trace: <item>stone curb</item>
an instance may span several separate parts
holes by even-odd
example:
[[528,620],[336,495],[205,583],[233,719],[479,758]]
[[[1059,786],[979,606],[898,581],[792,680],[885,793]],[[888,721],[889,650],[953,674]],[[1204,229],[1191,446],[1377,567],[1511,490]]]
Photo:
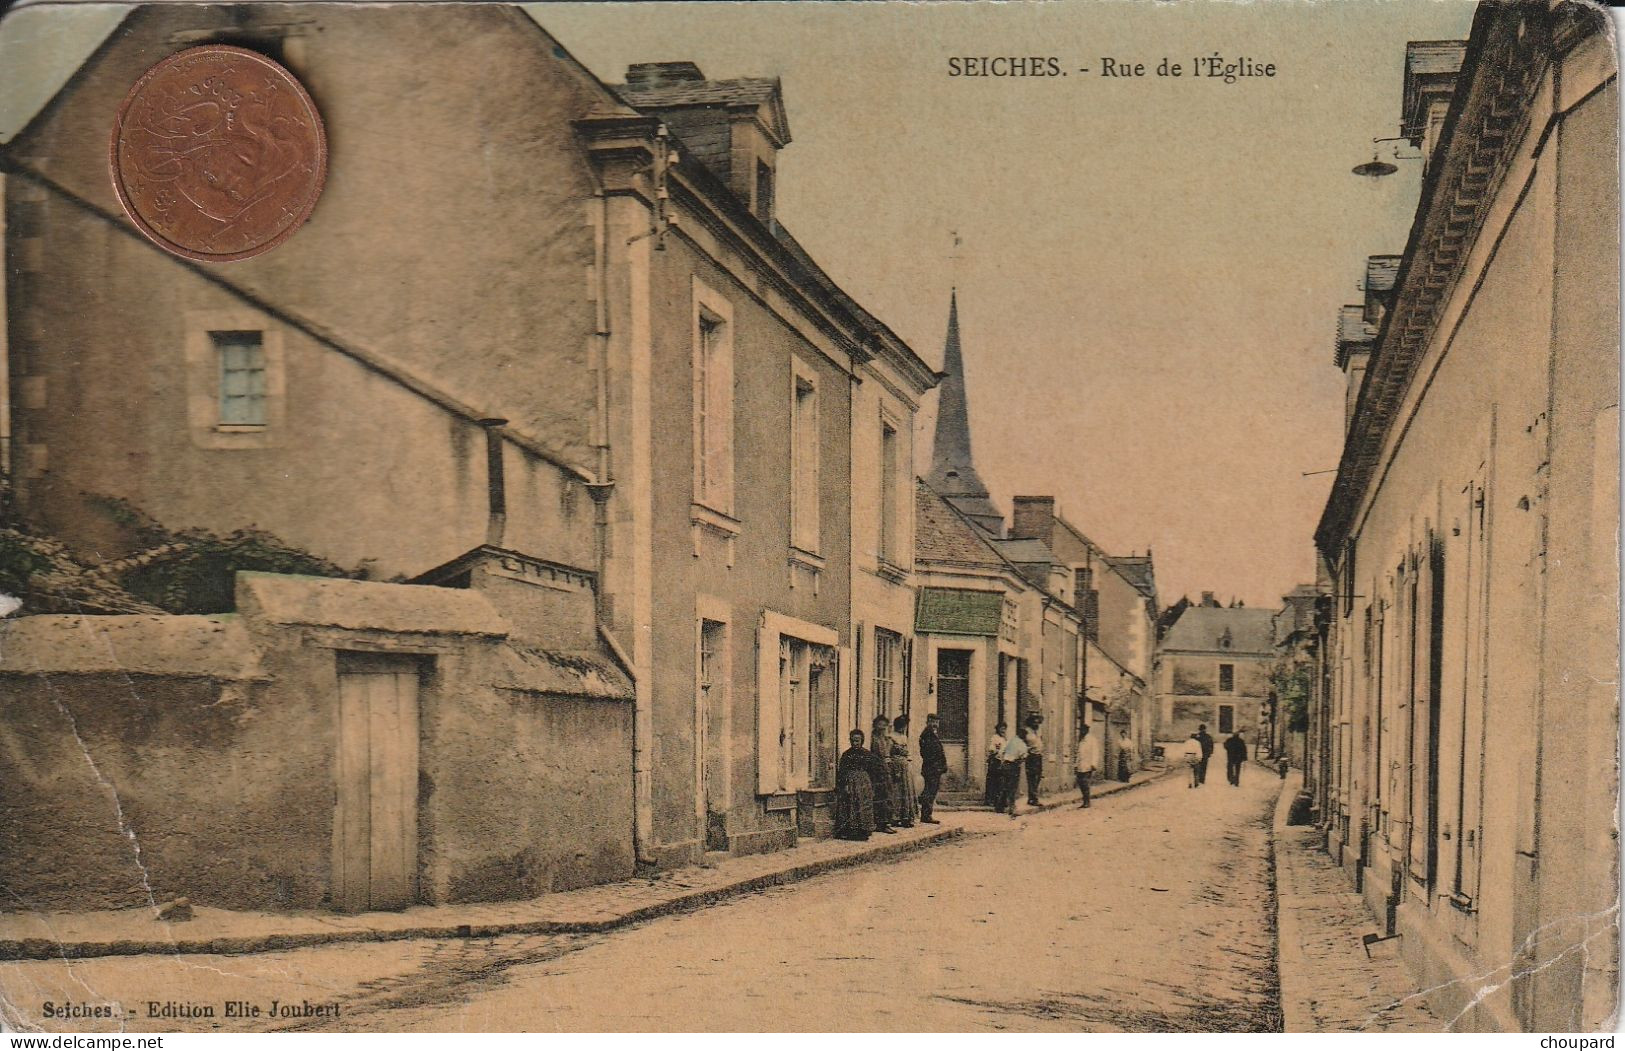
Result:
[[1288,827],[1287,819],[1291,803],[1302,783],[1301,775],[1292,775],[1283,781],[1282,790],[1277,799],[1270,828],[1270,844],[1275,884],[1272,895],[1276,912],[1276,963],[1282,1031],[1288,1033],[1316,1032],[1316,1022],[1309,1008],[1312,990],[1307,987],[1305,970],[1295,953],[1289,953],[1289,947],[1302,944],[1300,917],[1292,910],[1281,908],[1281,834]]
[[151,954],[242,954],[285,950],[327,944],[425,939],[484,937],[507,934],[580,933],[604,932],[674,913],[689,911],[735,896],[799,881],[825,872],[886,860],[965,837],[967,829],[949,826],[899,843],[882,845],[859,853],[813,861],[711,887],[679,892],[668,899],[598,920],[522,920],[468,924],[438,923],[396,928],[356,928],[296,933],[165,939],[126,939],[104,942],[60,942],[44,938],[0,939],[0,961],[76,959]]
[[[1171,775],[1175,768],[1171,765],[1142,780],[1125,783],[1113,780],[1092,788],[1092,800],[1125,792],[1158,782]],[[1074,790],[1060,795],[1054,795],[1033,807],[1024,800],[1017,801],[1024,809],[1018,813],[1017,817],[1077,805],[1077,798]],[[975,807],[960,808],[950,805],[944,805],[939,802],[935,811],[943,813],[976,814],[999,814],[1003,812]]]

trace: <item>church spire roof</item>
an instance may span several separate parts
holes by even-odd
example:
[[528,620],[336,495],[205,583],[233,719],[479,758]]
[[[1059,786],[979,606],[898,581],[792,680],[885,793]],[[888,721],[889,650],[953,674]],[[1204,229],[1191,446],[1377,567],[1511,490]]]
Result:
[[951,292],[949,316],[934,438],[932,466],[927,482],[939,494],[992,535],[1002,536],[1003,516],[991,502],[987,487],[976,472],[972,452],[967,391],[965,383],[957,307],[957,289]]

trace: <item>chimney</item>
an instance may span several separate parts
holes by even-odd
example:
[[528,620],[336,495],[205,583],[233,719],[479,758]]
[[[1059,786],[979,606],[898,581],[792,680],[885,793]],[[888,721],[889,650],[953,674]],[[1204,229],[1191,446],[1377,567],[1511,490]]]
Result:
[[627,68],[626,84],[635,91],[645,91],[685,82],[704,82],[705,78],[697,64],[691,61],[634,63]]
[[1214,591],[1203,591],[1200,606],[1206,608],[1219,608],[1220,604],[1217,602]]
[[1055,508],[1055,499],[1051,496],[1016,496],[1013,500],[1014,508],[1010,536],[1019,539],[1038,539],[1049,545],[1053,535]]

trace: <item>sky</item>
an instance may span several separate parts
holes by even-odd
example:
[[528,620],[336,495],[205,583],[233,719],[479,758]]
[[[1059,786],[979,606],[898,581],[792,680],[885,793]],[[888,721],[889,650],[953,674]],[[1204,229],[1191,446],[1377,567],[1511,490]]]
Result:
[[[1466,37],[1474,8],[1470,0],[1017,0],[1005,3],[531,4],[534,17],[595,74],[617,83],[630,62],[693,59],[709,77],[780,76],[793,139],[778,160],[777,215],[828,272],[931,364],[940,366],[950,290],[957,285],[976,465],[1004,509],[1014,494],[1054,494],[1063,515],[1113,554],[1153,550],[1162,603],[1206,590],[1267,607],[1314,572],[1312,534],[1333,475],[1341,447],[1344,379],[1332,364],[1336,308],[1357,299],[1366,255],[1401,251],[1416,207],[1420,165],[1400,159],[1398,175],[1373,181],[1349,173],[1398,128],[1405,42]],[[114,7],[18,9],[0,24],[0,142],[13,135],[117,20]],[[950,77],[950,57],[1053,56],[1067,76],[1039,78]],[[1194,57],[1215,55],[1275,65],[1275,76],[1224,80],[1191,76]],[[917,471],[926,474],[936,395],[928,395],[920,418]],[[1143,78],[1104,78],[1102,59],[1146,65]],[[1185,68],[1181,78],[1154,75],[1164,56]]]
[[[693,59],[709,77],[781,76],[793,141],[779,157],[777,214],[834,278],[935,366],[941,363],[950,288],[957,284],[976,466],[1005,511],[1013,494],[1054,494],[1063,515],[1113,554],[1152,550],[1163,604],[1207,590],[1269,607],[1315,572],[1312,538],[1333,474],[1341,449],[1344,378],[1332,363],[1336,308],[1357,299],[1366,255],[1402,251],[1418,199],[1419,162],[1396,161],[1400,174],[1374,181],[1349,172],[1374,152],[1373,138],[1398,134],[1406,41],[1466,37],[1474,5],[1460,0],[1292,0],[1147,2],[1069,0],[1049,3],[961,4],[531,5],[531,13],[600,78],[619,82],[629,62]],[[950,56],[1054,55],[1069,75],[1045,79],[950,78]],[[1191,78],[1192,58],[1215,54],[1276,65],[1274,78]],[[1101,58],[1146,63],[1146,78],[1103,79]],[[919,471],[926,473],[935,394],[922,412]],[[1154,76],[1164,55],[1186,67],[1184,78]]]

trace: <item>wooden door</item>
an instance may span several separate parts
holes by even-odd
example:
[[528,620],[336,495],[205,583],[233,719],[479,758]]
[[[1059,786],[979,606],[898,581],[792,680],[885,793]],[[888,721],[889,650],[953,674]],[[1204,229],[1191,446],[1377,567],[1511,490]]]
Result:
[[334,905],[345,912],[403,908],[416,901],[419,747],[419,660],[409,656],[345,653],[339,655],[339,710],[333,896]]
[[936,692],[936,709],[939,719],[939,737],[944,742],[966,744],[969,735],[970,651],[943,649],[937,652]]

